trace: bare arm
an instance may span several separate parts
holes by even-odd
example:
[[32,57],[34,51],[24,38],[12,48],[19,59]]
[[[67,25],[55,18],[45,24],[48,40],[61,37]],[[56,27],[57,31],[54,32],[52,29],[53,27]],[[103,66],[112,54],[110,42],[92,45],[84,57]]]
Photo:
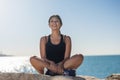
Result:
[[46,47],[47,46],[45,46],[47,41],[47,37],[46,36],[42,36],[44,37],[41,37],[40,42],[40,53],[41,59],[45,62],[49,64],[45,67],[47,68],[53,71],[53,72],[57,72],[57,66],[54,62],[47,59],[46,56],[46,49],[45,51]]
[[71,38],[68,36],[66,36],[64,40],[65,40],[66,48],[64,59],[64,60],[57,64],[63,65],[66,60],[70,58],[71,52]]
[[46,58],[45,45],[47,41],[46,38],[46,36],[42,36],[44,37],[41,37],[40,42],[40,53],[41,59],[42,59]]
[[52,62],[46,58],[46,49],[45,51],[46,47],[47,46],[45,46],[47,42],[47,38],[48,37],[45,36],[41,37],[40,42],[40,55],[42,60],[49,62]]
[[64,60],[60,62],[57,64],[58,68],[58,73],[63,73],[64,67],[64,62],[70,58],[71,50],[71,38],[68,36],[66,36],[64,40],[65,40],[66,48],[65,53]]
[[66,59],[70,58],[71,52],[71,38],[68,36],[66,36],[65,40],[66,48],[65,55],[64,59]]

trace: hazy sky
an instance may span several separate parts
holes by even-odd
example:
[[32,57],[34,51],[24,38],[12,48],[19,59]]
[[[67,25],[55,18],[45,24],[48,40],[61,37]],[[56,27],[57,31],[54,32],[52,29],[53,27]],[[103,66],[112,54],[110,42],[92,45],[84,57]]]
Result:
[[115,54],[119,54],[120,56],[120,0],[0,0],[0,53],[5,54],[11,55],[24,56],[39,55],[39,43],[40,37],[50,34],[50,30],[48,26],[48,20],[51,15],[55,14],[59,14],[61,17],[63,21],[63,25],[60,31],[64,34],[71,36],[72,40],[72,54],[77,53],[81,53],[85,55],[91,55],[96,54],[94,55]]

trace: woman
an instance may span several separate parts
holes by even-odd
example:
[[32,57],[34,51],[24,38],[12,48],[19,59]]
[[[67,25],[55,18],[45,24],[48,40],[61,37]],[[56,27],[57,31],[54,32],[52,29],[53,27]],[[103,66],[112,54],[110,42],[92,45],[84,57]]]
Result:
[[44,68],[47,68],[47,70],[46,74],[49,75],[53,75],[51,76],[58,75],[64,75],[75,76],[75,69],[77,69],[81,64],[83,60],[83,56],[82,54],[78,54],[71,57],[70,58],[71,52],[71,38],[68,36],[64,35],[60,33],[60,29],[62,26],[62,21],[59,15],[52,15],[49,19],[48,21],[50,29],[51,29],[51,33],[50,35],[41,37],[40,42],[40,52],[41,58],[39,58],[35,56],[31,57],[30,60],[30,61],[32,65],[40,74],[44,74]]

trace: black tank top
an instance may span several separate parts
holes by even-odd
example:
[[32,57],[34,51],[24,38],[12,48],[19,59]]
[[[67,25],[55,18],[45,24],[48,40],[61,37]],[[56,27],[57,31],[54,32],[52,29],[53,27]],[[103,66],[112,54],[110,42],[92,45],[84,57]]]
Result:
[[56,63],[58,63],[64,59],[65,51],[65,43],[63,37],[63,35],[61,35],[61,39],[59,44],[55,45],[57,44],[53,44],[51,43],[50,34],[48,37],[48,42],[46,44],[46,55],[47,59],[55,62]]

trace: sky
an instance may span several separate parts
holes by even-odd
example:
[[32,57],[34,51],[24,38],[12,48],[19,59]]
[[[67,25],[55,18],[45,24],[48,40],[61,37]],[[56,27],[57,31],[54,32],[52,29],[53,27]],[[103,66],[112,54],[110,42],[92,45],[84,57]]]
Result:
[[79,53],[83,54],[84,55],[113,55],[115,54],[120,55],[120,0],[0,0],[0,54],[14,55],[17,56],[27,56],[38,55],[39,57],[39,42],[41,37],[47,35],[51,34],[48,24],[48,20],[51,15],[57,14],[61,16],[63,23],[63,25],[61,29],[61,33],[70,36],[72,40],[72,50],[71,54],[73,55]]

